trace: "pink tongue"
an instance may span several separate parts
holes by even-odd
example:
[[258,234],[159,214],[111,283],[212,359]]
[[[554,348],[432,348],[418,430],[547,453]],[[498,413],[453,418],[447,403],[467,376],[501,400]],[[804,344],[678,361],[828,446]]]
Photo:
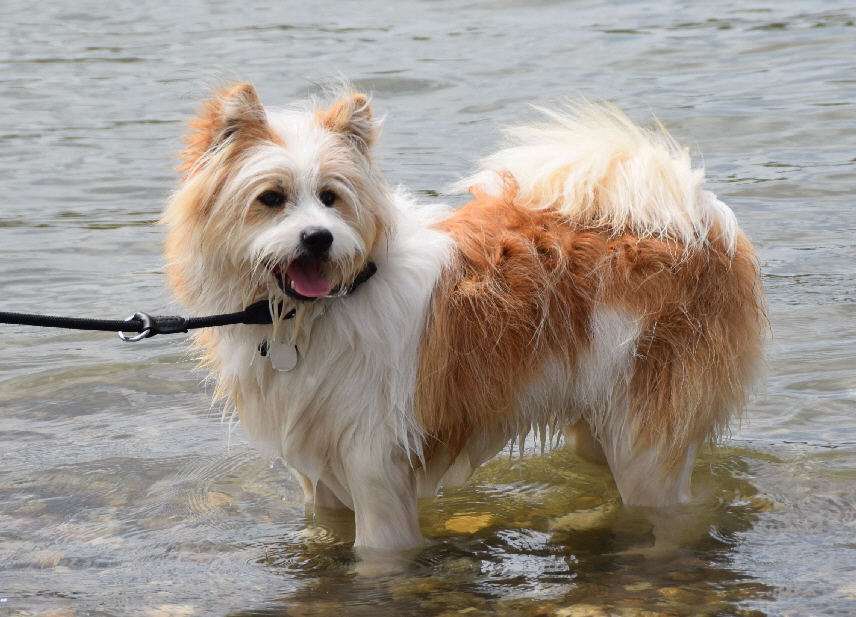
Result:
[[331,289],[330,284],[321,273],[322,267],[322,262],[311,260],[299,260],[292,263],[288,268],[286,273],[294,284],[294,290],[299,294],[306,297],[316,298],[328,295]]

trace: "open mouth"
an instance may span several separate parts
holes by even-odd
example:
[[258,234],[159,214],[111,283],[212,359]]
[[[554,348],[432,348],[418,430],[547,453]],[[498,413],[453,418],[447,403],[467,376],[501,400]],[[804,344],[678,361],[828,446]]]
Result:
[[331,291],[331,284],[324,275],[323,261],[309,257],[303,256],[296,259],[286,266],[285,264],[276,264],[271,267],[271,271],[281,290],[287,295],[295,299],[309,301],[329,295]]

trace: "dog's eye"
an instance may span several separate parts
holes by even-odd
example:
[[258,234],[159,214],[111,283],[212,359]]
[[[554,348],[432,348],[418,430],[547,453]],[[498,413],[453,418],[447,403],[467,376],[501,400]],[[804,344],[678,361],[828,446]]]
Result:
[[269,190],[263,192],[256,198],[258,202],[270,208],[276,208],[281,206],[285,203],[286,199],[285,195],[282,192],[274,190]]
[[319,193],[318,197],[322,204],[330,208],[335,202],[337,198],[336,193],[330,190],[324,190]]

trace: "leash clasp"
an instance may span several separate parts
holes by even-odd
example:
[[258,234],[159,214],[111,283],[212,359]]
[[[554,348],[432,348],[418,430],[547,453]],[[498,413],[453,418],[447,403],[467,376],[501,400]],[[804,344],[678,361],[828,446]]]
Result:
[[153,318],[146,313],[138,312],[124,321],[128,322],[136,320],[143,322],[141,330],[138,334],[130,335],[125,334],[123,331],[119,331],[118,335],[120,339],[126,342],[135,342],[149,337],[155,334],[153,330],[154,322]]

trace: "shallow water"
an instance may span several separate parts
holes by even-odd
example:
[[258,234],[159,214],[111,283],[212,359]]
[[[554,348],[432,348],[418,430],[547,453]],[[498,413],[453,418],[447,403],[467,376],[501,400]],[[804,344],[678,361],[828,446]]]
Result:
[[281,464],[258,459],[238,428],[223,424],[181,340],[164,337],[130,346],[110,335],[0,326],[0,615],[232,614],[237,615],[553,615],[742,614],[807,615],[856,613],[856,313],[854,309],[856,156],[856,9],[837,2],[722,3],[541,1],[304,3],[154,2],[17,2],[0,4],[0,309],[117,318],[139,311],[177,313],[163,287],[156,219],[175,179],[172,169],[183,122],[209,84],[225,75],[253,79],[268,104],[284,103],[314,90],[316,83],[341,73],[374,92],[375,110],[388,116],[377,156],[390,177],[430,199],[497,144],[499,125],[535,116],[527,103],[546,104],[573,93],[613,100],[637,119],[649,120],[652,110],[707,170],[710,187],[732,207],[759,250],[774,334],[767,387],[723,446],[703,455],[693,475],[697,504],[661,514],[621,506],[610,475],[562,453],[501,456],[480,470],[469,484],[421,505],[421,526],[430,543],[410,563],[382,574],[361,571],[351,547],[353,519],[323,512],[307,519],[297,486]]

